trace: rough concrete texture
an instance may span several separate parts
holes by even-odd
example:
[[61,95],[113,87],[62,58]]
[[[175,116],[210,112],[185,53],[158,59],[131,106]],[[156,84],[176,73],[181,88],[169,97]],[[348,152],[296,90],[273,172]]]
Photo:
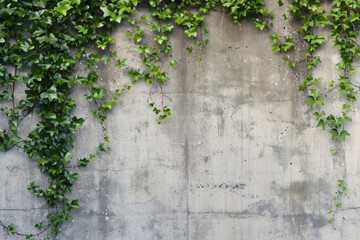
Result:
[[[304,49],[301,42],[291,56],[297,59],[298,67],[293,71],[282,60],[280,54],[273,53],[268,36],[269,32],[256,29],[253,23],[244,20],[242,28],[236,25],[228,14],[216,9],[207,15],[204,25],[210,32],[210,43],[200,63],[198,50],[190,54],[184,49],[195,42],[187,39],[179,29],[172,34],[173,50],[167,60],[176,59],[178,63],[174,70],[167,66],[171,79],[164,87],[166,94],[172,98],[171,106],[173,115],[158,126],[151,108],[146,103],[150,87],[147,83],[137,82],[130,91],[123,94],[119,103],[109,114],[105,123],[109,131],[112,151],[91,162],[87,168],[73,170],[80,173],[81,177],[69,197],[80,199],[81,209],[73,212],[74,217],[55,238],[65,240],[101,239],[152,240],[156,239],[175,240],[222,240],[327,239],[360,239],[359,196],[360,184],[358,158],[360,116],[358,112],[353,114],[354,122],[348,127],[351,133],[338,157],[332,157],[328,149],[335,147],[328,134],[317,128],[311,110],[305,102],[306,95],[298,92],[297,86],[308,71],[304,67]],[[0,153],[0,219],[7,223],[14,222],[20,232],[33,231],[33,225],[44,217],[48,210],[43,200],[37,199],[26,191],[27,184],[33,181],[46,183],[46,178],[40,174],[35,161],[31,161],[19,150],[13,150],[7,153]],[[103,137],[100,124],[90,113],[94,106],[84,100],[83,95],[89,89],[79,86],[73,95],[79,105],[74,114],[87,119],[76,137],[77,142],[73,152],[74,159],[87,156],[89,152],[93,152]],[[335,231],[327,222],[328,213],[335,205],[333,198],[338,178],[342,178],[345,160],[347,170],[346,181],[350,190],[343,199],[343,207],[336,216],[337,220],[345,216],[343,227],[338,220]],[[123,35],[129,26],[121,26],[113,34],[116,43],[111,48],[118,51],[121,57],[127,57],[129,66],[140,66],[140,58],[134,50],[135,44]],[[100,78],[98,85],[111,90],[130,81],[126,70],[120,71],[111,64],[98,66]],[[335,79],[337,75],[335,64],[340,60],[335,49],[329,44],[318,51],[324,63],[313,73],[327,80]],[[273,31],[280,34],[289,35],[296,31],[298,23],[281,21],[284,10],[277,7],[277,1],[267,1],[276,16]],[[329,108],[337,108],[342,99],[338,99],[335,93],[329,95]],[[33,115],[22,126],[23,131],[30,131],[36,122]],[[160,102],[160,91],[157,87],[153,92],[153,98]],[[0,232],[0,239],[11,239]],[[1,127],[7,127],[4,119]]]

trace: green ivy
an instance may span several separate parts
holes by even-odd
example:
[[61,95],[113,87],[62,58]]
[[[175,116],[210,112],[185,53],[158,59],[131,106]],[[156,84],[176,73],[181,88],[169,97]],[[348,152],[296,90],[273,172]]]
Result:
[[[332,6],[329,12],[325,12],[323,5],[327,1],[319,0],[292,0],[287,7],[290,10],[292,18],[301,20],[302,25],[298,32],[307,44],[306,61],[306,65],[309,71],[316,68],[321,62],[320,56],[313,55],[326,41],[324,34],[314,34],[315,30],[327,26],[331,28],[331,37],[334,38],[334,47],[339,50],[342,61],[336,65],[340,73],[339,79],[330,81],[325,91],[321,86],[322,78],[316,78],[309,74],[303,79],[303,83],[299,85],[299,91],[306,91],[309,95],[306,100],[311,106],[315,110],[313,114],[318,122],[317,126],[327,131],[331,134],[331,138],[335,141],[339,139],[345,141],[346,137],[351,135],[345,130],[346,122],[351,122],[352,118],[348,115],[351,110],[351,102],[357,101],[356,96],[360,86],[351,80],[351,75],[357,72],[354,63],[354,58],[359,58],[360,54],[360,47],[358,44],[358,34],[360,19],[360,1],[354,0],[338,0],[332,1]],[[338,93],[345,96],[347,103],[343,103],[341,116],[335,116],[331,113],[326,113],[319,108],[326,103],[326,98],[330,92],[338,89]],[[341,206],[340,201],[344,191],[349,189],[344,186],[344,180],[340,179],[338,184],[339,188],[336,192],[337,196],[333,198],[336,202],[335,209],[328,212],[333,214],[329,221],[334,227],[335,218],[335,214]],[[281,43],[276,42],[283,37],[272,32],[270,39],[274,42],[273,51],[282,52],[289,50],[286,45],[287,41]],[[340,151],[337,149],[331,149],[331,153],[335,156]],[[345,165],[343,179],[346,175],[346,163],[344,159]],[[279,6],[283,6],[283,2],[279,0]],[[288,60],[288,56],[283,56],[283,60]],[[290,61],[289,66],[295,67]],[[284,19],[287,19],[286,14]]]
[[[36,182],[29,183],[28,189],[36,196],[44,199],[52,207],[46,222],[39,222],[34,226],[40,232],[31,234],[18,233],[12,223],[7,225],[0,221],[1,225],[9,235],[19,235],[26,239],[37,238],[49,229],[51,235],[61,231],[61,224],[72,217],[71,211],[80,207],[78,199],[69,199],[74,182],[81,176],[69,170],[68,166],[72,160],[71,152],[74,145],[74,135],[86,120],[72,115],[72,110],[76,107],[76,103],[69,95],[76,85],[84,85],[90,89],[83,97],[94,104],[96,108],[91,113],[99,120],[104,136],[97,149],[87,157],[77,160],[78,167],[85,167],[99,154],[112,149],[107,145],[110,141],[104,123],[108,113],[117,103],[121,94],[125,91],[130,90],[131,86],[125,84],[119,89],[106,89],[97,85],[98,75],[96,69],[96,63],[113,64],[121,70],[126,66],[126,56],[118,57],[118,52],[110,50],[114,40],[111,36],[112,30],[119,24],[128,23],[130,27],[125,36],[134,40],[134,49],[141,55],[142,66],[138,68],[130,68],[128,72],[133,84],[141,80],[149,83],[149,94],[147,102],[156,116],[158,123],[172,115],[169,105],[173,100],[165,93],[164,85],[171,79],[164,66],[176,67],[177,61],[173,60],[166,63],[167,56],[171,51],[171,33],[176,27],[181,28],[185,35],[194,40],[194,46],[186,46],[186,50],[192,54],[198,46],[200,61],[209,42],[207,29],[201,26],[207,12],[216,7],[228,12],[237,24],[241,25],[241,19],[250,18],[258,29],[269,29],[273,25],[268,21],[275,16],[265,6],[264,0],[185,0],[181,1],[165,0],[126,0],[122,1],[108,0],[95,1],[83,0],[65,0],[61,1],[45,0],[0,0],[0,85],[2,89],[0,93],[0,102],[8,102],[7,107],[0,109],[8,119],[8,129],[0,131],[0,149],[6,151],[16,147],[21,148],[30,158],[38,161],[40,171],[48,176],[48,187],[42,190]],[[351,110],[351,102],[356,101],[356,95],[360,87],[350,79],[356,71],[354,59],[360,57],[360,48],[357,43],[360,18],[360,1],[351,0],[333,0],[330,12],[324,11],[322,0],[291,0],[287,7],[290,11],[291,18],[301,21],[303,25],[297,30],[306,43],[305,65],[310,71],[299,86],[299,91],[307,92],[308,96],[306,100],[314,110],[313,114],[318,122],[317,126],[329,132],[333,140],[344,139],[351,134],[345,130],[346,122],[351,122],[352,118],[348,114]],[[330,82],[327,89],[322,88],[323,80],[312,75],[311,71],[321,64],[321,58],[314,53],[327,41],[324,34],[316,34],[316,29],[330,26],[335,48],[339,50],[342,61],[336,65],[341,74],[338,79]],[[269,37],[273,43],[272,50],[283,54],[282,58],[292,69],[300,63],[292,59],[290,54],[296,44],[293,36],[282,36],[272,32]],[[347,103],[343,103],[341,116],[326,112],[320,109],[326,102],[327,95],[335,89],[346,99]],[[18,130],[22,121],[32,112],[36,113],[41,119],[27,137]],[[341,206],[339,200],[347,188],[343,179],[339,179],[335,209],[328,212],[334,214]],[[25,97],[15,102],[15,89],[18,84],[26,86]],[[137,19],[134,14],[140,4],[146,6],[151,19],[146,14]],[[80,75],[74,73],[80,61],[89,69],[87,73]],[[152,94],[153,87],[158,87],[161,92],[161,102],[155,101]],[[146,26],[151,30],[153,37],[150,42],[145,38]],[[95,53],[91,52],[90,44],[94,44],[100,50]],[[338,153],[338,149],[330,149],[333,156]],[[328,221],[334,225],[335,215]],[[278,0],[279,6],[283,6],[285,2]],[[284,21],[289,17],[284,14]]]
[[[208,11],[215,7],[219,7],[228,12],[239,26],[243,18],[250,18],[258,29],[268,29],[268,22],[264,19],[273,17],[269,9],[264,8],[264,0],[227,0],[185,1],[161,0],[157,1],[127,0],[122,1],[108,0],[95,1],[83,0],[64,0],[60,1],[48,0],[0,0],[0,85],[3,89],[0,93],[0,101],[9,103],[11,107],[0,109],[7,116],[9,129],[0,131],[0,149],[6,151],[16,147],[21,148],[30,158],[38,161],[40,171],[48,177],[48,186],[45,190],[33,181],[27,188],[36,196],[44,199],[51,208],[46,222],[36,223],[35,227],[40,233],[23,234],[16,231],[14,223],[7,225],[0,221],[1,225],[9,235],[17,235],[28,239],[37,238],[49,229],[51,235],[61,231],[61,224],[72,217],[71,210],[79,208],[79,200],[68,198],[74,183],[80,176],[67,168],[72,160],[71,152],[74,145],[74,135],[86,120],[72,115],[72,110],[76,107],[76,103],[69,95],[76,85],[85,85],[91,90],[83,96],[87,100],[93,102],[97,109],[91,112],[99,120],[104,134],[104,142],[99,143],[98,148],[86,158],[78,159],[78,167],[84,167],[98,155],[105,151],[112,151],[107,145],[110,141],[104,123],[108,111],[116,105],[122,92],[132,87],[126,84],[118,89],[106,89],[96,84],[97,79],[96,64],[100,62],[107,64],[111,63],[121,69],[127,66],[125,57],[118,58],[118,52],[110,50],[114,40],[111,36],[112,30],[119,24],[128,22],[131,26],[125,35],[134,40],[135,48],[142,58],[142,69],[131,68],[128,72],[133,84],[142,79],[150,84],[148,103],[156,115],[158,124],[171,115],[171,109],[165,103],[173,100],[165,94],[164,85],[170,78],[164,67],[167,54],[173,49],[170,43],[172,30],[178,25],[188,37],[193,38],[200,49],[200,60],[209,40],[206,36],[209,32],[201,26]],[[32,112],[36,112],[41,119],[27,137],[18,131],[20,123]],[[132,16],[139,4],[147,5],[148,13],[157,20],[149,21],[145,15],[138,19]],[[156,46],[144,42],[145,31],[144,24],[149,26],[154,34],[153,41]],[[15,89],[18,84],[26,86],[25,97],[15,102]],[[156,86],[161,88],[161,103],[154,102],[151,89]],[[88,67],[88,72],[78,76],[75,71],[80,61]],[[93,44],[103,51],[92,52],[89,44]],[[167,65],[176,67],[176,60],[170,60]],[[192,52],[194,46],[188,46],[187,51]],[[47,240],[51,236],[42,238]]]

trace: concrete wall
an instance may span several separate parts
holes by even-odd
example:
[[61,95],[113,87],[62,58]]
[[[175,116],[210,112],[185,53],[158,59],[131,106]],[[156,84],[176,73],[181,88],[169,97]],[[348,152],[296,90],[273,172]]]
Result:
[[[172,79],[165,85],[165,92],[174,100],[171,104],[173,115],[159,126],[151,110],[146,103],[150,86],[142,82],[137,83],[130,91],[123,94],[119,104],[111,111],[105,124],[109,131],[112,151],[91,162],[87,168],[73,170],[80,173],[81,177],[74,187],[71,197],[80,199],[81,208],[73,212],[72,224],[63,224],[63,231],[55,237],[64,240],[102,239],[151,240],[160,239],[171,240],[211,240],[336,239],[360,239],[359,195],[360,185],[358,158],[358,151],[360,119],[359,113],[353,113],[354,120],[349,129],[351,135],[337,158],[332,157],[329,151],[333,146],[329,134],[317,128],[310,109],[305,102],[306,95],[298,92],[297,86],[308,71],[304,67],[304,49],[301,44],[290,54],[299,62],[295,70],[290,69],[282,60],[280,55],[272,52],[268,36],[269,32],[256,30],[253,23],[245,21],[242,27],[237,26],[228,14],[218,9],[209,13],[204,24],[210,31],[210,42],[201,63],[198,57],[198,51],[192,54],[185,52],[186,46],[196,44],[177,29],[172,36],[173,51],[167,60],[176,59],[179,64],[173,69],[167,68]],[[13,150],[7,153],[0,153],[0,219],[7,223],[14,222],[20,232],[33,231],[33,225],[44,217],[48,210],[43,200],[36,198],[26,191],[27,183],[34,181],[46,183],[46,178],[40,174],[35,161],[31,161],[19,150]],[[87,119],[76,137],[77,142],[73,153],[74,159],[86,156],[95,149],[103,137],[100,125],[91,115],[90,111],[95,107],[81,96],[89,89],[79,86],[73,95],[79,105],[74,114]],[[336,189],[337,179],[342,178],[344,170],[344,158],[347,165],[346,181],[350,190],[343,199],[343,207],[336,218],[346,217],[343,227],[335,231],[327,222],[328,212],[335,204],[332,198]],[[123,35],[128,27],[124,26],[114,30],[115,45],[111,48],[118,51],[121,57],[128,57],[129,66],[140,66],[140,58],[134,50],[134,42]],[[319,51],[324,63],[313,73],[327,80],[335,79],[337,75],[335,64],[340,60],[336,52],[329,43]],[[109,89],[117,88],[119,84],[131,82],[126,72],[118,70],[111,64],[98,66],[100,77],[98,84]],[[276,16],[273,31],[280,34],[295,33],[298,23],[281,21],[284,10],[277,7],[277,1],[267,1]],[[30,116],[22,126],[23,131],[30,131],[36,123],[36,116]],[[337,108],[342,100],[337,98],[335,92],[327,101],[331,108]],[[160,90],[156,87],[153,96],[160,101]],[[0,239],[11,239],[1,232]],[[2,119],[2,127],[6,127],[6,121]]]

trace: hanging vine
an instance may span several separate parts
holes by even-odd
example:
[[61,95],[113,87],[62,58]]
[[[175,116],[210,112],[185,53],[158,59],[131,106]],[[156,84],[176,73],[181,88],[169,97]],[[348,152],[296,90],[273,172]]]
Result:
[[[97,84],[98,76],[95,65],[101,61],[107,64],[112,64],[121,69],[127,66],[125,56],[117,57],[122,54],[111,50],[111,44],[115,42],[111,35],[112,30],[121,23],[130,27],[125,36],[133,39],[135,49],[141,57],[141,68],[130,67],[128,73],[134,85],[142,79],[149,84],[149,92],[147,102],[155,114],[158,124],[171,115],[171,109],[168,105],[173,101],[166,93],[165,84],[170,78],[166,70],[166,66],[176,67],[176,60],[166,61],[172,49],[170,42],[172,30],[178,25],[188,37],[194,39],[194,46],[187,46],[186,50],[191,53],[196,45],[199,49],[200,61],[209,41],[207,37],[209,31],[202,26],[206,13],[215,7],[219,7],[228,12],[239,26],[243,18],[250,18],[258,29],[269,29],[272,25],[266,20],[273,17],[263,0],[185,0],[181,1],[167,0],[124,0],[120,1],[110,0],[95,1],[81,0],[30,0],[26,1],[8,0],[0,0],[0,84],[1,88],[0,99],[5,107],[0,109],[8,119],[8,129],[0,131],[0,150],[7,151],[15,147],[22,149],[30,158],[38,161],[40,172],[47,175],[49,187],[42,189],[35,181],[29,184],[28,189],[36,196],[44,199],[51,208],[46,221],[36,222],[35,227],[40,232],[24,234],[17,232],[14,223],[6,224],[2,218],[0,224],[9,235],[17,235],[30,239],[48,233],[43,239],[50,239],[51,235],[61,231],[61,224],[72,217],[71,211],[79,207],[79,200],[70,198],[73,185],[80,175],[71,171],[67,166],[72,160],[71,151],[74,145],[74,135],[86,120],[72,115],[72,111],[77,105],[69,95],[76,85],[86,85],[90,90],[83,98],[94,103],[96,109],[91,112],[98,119],[104,134],[104,140],[93,153],[77,161],[78,167],[86,167],[91,160],[103,152],[112,150],[107,144],[110,140],[104,125],[107,113],[117,102],[122,92],[130,90],[132,86],[124,84],[120,89],[106,89]],[[292,0],[288,7],[291,12],[291,17],[303,22],[298,32],[307,44],[306,63],[309,72],[299,86],[299,90],[308,93],[307,101],[313,109],[319,127],[330,132],[333,140],[344,139],[351,134],[344,128],[352,120],[350,116],[351,104],[356,98],[360,85],[350,78],[356,71],[354,59],[360,57],[360,48],[357,43],[360,13],[360,1],[334,0],[330,11],[325,11],[322,5],[327,2],[320,0]],[[331,80],[314,77],[311,72],[321,63],[321,58],[314,53],[327,41],[324,34],[315,34],[315,29],[331,26],[331,36],[334,40],[334,47],[339,49],[341,60],[337,65],[340,74],[338,80]],[[273,51],[284,53],[282,57],[292,69],[299,65],[288,53],[295,45],[292,36],[282,36],[271,32],[270,39],[273,43]],[[345,98],[340,117],[333,113],[327,113],[320,107],[326,103],[328,94],[335,90]],[[341,206],[341,197],[348,187],[345,182],[346,168],[343,177],[338,180],[335,209],[328,212],[333,216],[328,220],[334,227],[335,213]],[[41,119],[33,130],[26,136],[18,130],[21,123],[31,112],[35,112]],[[25,97],[19,100],[15,97],[15,89],[20,85],[26,86]],[[135,14],[140,3],[147,8],[149,14],[136,18]],[[78,76],[75,71],[80,62],[88,66],[88,73]],[[159,87],[161,92],[160,102],[154,98],[152,92],[155,87]],[[148,26],[153,34],[153,39],[146,39],[144,26]],[[101,52],[96,53],[90,48],[91,44],[95,44]],[[339,150],[334,148],[332,152],[335,156]],[[279,0],[280,7],[285,3]],[[288,19],[285,13],[284,20]]]
[[[94,67],[97,62],[112,63],[117,67],[122,68],[126,66],[126,57],[118,58],[118,53],[110,49],[114,40],[111,36],[112,29],[126,21],[131,25],[126,35],[133,38],[138,52],[142,58],[142,69],[133,68],[128,72],[134,84],[141,79],[150,84],[148,103],[156,114],[158,123],[171,115],[171,110],[164,102],[172,99],[165,94],[164,85],[170,78],[164,69],[166,56],[172,49],[169,43],[170,35],[176,24],[183,28],[186,36],[194,38],[202,54],[209,40],[203,36],[208,34],[208,30],[201,27],[205,14],[217,5],[230,12],[236,23],[241,24],[241,19],[250,17],[259,29],[267,28],[267,21],[261,20],[262,17],[272,17],[270,10],[263,7],[264,0],[241,1],[223,0],[191,1],[151,0],[147,1],[137,0],[104,0],[100,1],[74,0],[55,1],[51,0],[0,0],[0,83],[2,90],[0,99],[6,107],[0,109],[8,118],[9,129],[0,131],[0,149],[6,151],[16,147],[22,149],[30,158],[38,161],[40,172],[48,176],[48,188],[42,189],[35,181],[29,184],[28,189],[36,196],[44,199],[50,207],[46,222],[41,221],[35,224],[38,233],[19,233],[13,223],[5,224],[3,219],[0,223],[8,235],[18,235],[27,239],[38,238],[44,233],[56,234],[61,231],[61,224],[72,217],[71,211],[79,207],[79,200],[68,198],[74,183],[80,175],[69,170],[68,165],[72,160],[71,151],[74,145],[74,135],[86,120],[72,115],[72,111],[77,105],[69,95],[76,85],[88,86],[90,90],[84,97],[95,104],[96,109],[91,113],[98,118],[104,133],[104,142],[99,143],[98,149],[88,157],[78,160],[78,167],[84,167],[99,154],[112,149],[105,144],[110,141],[103,123],[106,119],[106,114],[117,102],[120,94],[126,90],[130,90],[131,86],[125,84],[120,89],[106,89],[97,85],[98,74]],[[27,136],[18,130],[21,123],[31,112],[35,112],[41,119]],[[140,27],[140,21],[149,24],[155,35],[153,40],[158,47],[151,47],[143,42],[145,30]],[[156,21],[148,21],[146,15],[138,19],[131,17],[139,4],[144,4]],[[15,90],[18,85],[26,85],[25,98],[16,101]],[[157,84],[161,90],[161,104],[156,103],[152,96],[152,89]],[[76,75],[75,70],[82,61],[89,69],[85,75]],[[91,51],[90,44],[96,44],[99,49],[103,50],[100,55]],[[168,64],[175,67],[177,61],[171,60]],[[192,51],[193,47],[189,45],[188,52]],[[44,240],[51,239],[47,235]]]
[[[358,35],[360,16],[360,1],[354,1],[340,0],[332,1],[331,8],[329,13],[324,10],[324,5],[328,2],[321,0],[292,0],[287,7],[291,12],[291,17],[302,20],[302,25],[298,32],[303,38],[307,44],[306,60],[306,64],[309,71],[316,68],[321,62],[320,56],[315,56],[314,53],[321,45],[327,42],[325,38],[324,34],[314,34],[314,31],[320,27],[331,26],[331,36],[334,40],[334,47],[338,49],[342,62],[336,64],[339,72],[339,78],[336,80],[317,78],[310,74],[303,79],[303,83],[299,85],[299,91],[306,91],[308,95],[306,101],[310,103],[311,108],[315,109],[313,114],[318,122],[317,126],[329,132],[334,141],[341,139],[343,140],[351,134],[345,130],[346,122],[352,122],[352,118],[349,115],[351,108],[351,103],[357,100],[355,95],[359,92],[360,84],[351,79],[351,75],[357,72],[354,63],[354,59],[360,57],[360,48],[358,44]],[[346,161],[344,158],[344,170],[342,178],[337,180],[337,189],[333,198],[335,202],[334,208],[328,212],[331,216],[328,220],[336,231],[335,223],[336,214],[342,206],[341,199],[343,195],[348,189],[345,179],[346,175]],[[342,111],[340,117],[333,113],[327,113],[319,107],[325,104],[328,94],[335,90],[346,99],[346,103],[342,103]],[[278,44],[276,40],[282,36],[272,33],[269,38],[274,42],[273,51],[286,51],[296,44],[291,44],[290,37],[285,38],[285,44]],[[338,153],[339,149],[334,148],[330,150],[335,157]],[[290,61],[286,55],[283,59],[288,60],[290,66],[295,67],[295,64]],[[346,218],[342,217],[342,222],[338,224],[342,229],[344,219]],[[282,6],[283,2],[279,0],[279,5]],[[321,85],[328,85],[325,88]]]

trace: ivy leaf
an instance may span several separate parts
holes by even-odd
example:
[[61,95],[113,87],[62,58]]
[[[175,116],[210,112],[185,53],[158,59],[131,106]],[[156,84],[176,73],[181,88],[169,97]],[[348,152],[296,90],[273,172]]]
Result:
[[60,13],[65,16],[67,15],[67,11],[71,9],[72,7],[69,2],[70,1],[62,1],[57,4],[57,7],[54,8],[54,10]]
[[270,40],[274,42],[275,43],[277,43],[277,38],[278,40],[281,36],[274,33],[271,33],[269,36]]
[[260,21],[259,19],[253,19],[253,21],[258,29],[259,27],[261,31],[262,30],[266,27],[266,23],[268,23],[264,21]]
[[111,6],[103,6],[99,8],[103,11],[103,16],[106,17],[111,16],[111,15],[113,12],[111,8],[109,7]]
[[78,203],[79,200],[74,200],[71,202],[71,206],[74,210],[76,208],[80,208],[79,204]]
[[43,225],[43,222],[37,222],[34,227],[38,229],[41,229]]
[[149,22],[150,27],[151,25],[151,30],[154,31],[156,31],[161,32],[161,28],[160,25],[155,22],[151,21],[153,22]]
[[88,26],[83,24],[84,25],[76,25],[75,28],[78,29],[79,32],[85,34],[87,34],[88,30]]
[[33,0],[32,2],[33,6],[41,8],[46,8],[46,7],[48,0]]
[[70,183],[71,184],[72,184],[76,181],[78,180],[79,176],[79,174],[75,173],[71,173],[67,174],[67,172],[65,175],[68,180]]
[[171,24],[167,24],[163,26],[163,30],[166,32],[171,32],[174,27],[175,26]]
[[66,164],[70,163],[72,159],[71,157],[71,153],[69,152],[67,153],[66,154],[63,159],[62,161]]
[[138,79],[140,76],[141,78],[141,73],[138,71],[132,68],[129,72],[128,72],[131,77],[131,78],[134,84]]
[[331,134],[332,134],[332,139],[335,140],[337,140],[335,139],[339,136],[338,133],[337,129],[332,129],[328,132]]
[[32,234],[25,234],[26,239],[30,239],[35,235]]
[[178,63],[174,60],[171,60],[169,63],[170,66],[175,67],[175,65]]
[[188,29],[183,32],[189,37],[197,37],[197,33],[196,28],[190,28],[192,29]]
[[102,60],[106,63],[108,63],[110,60],[111,59],[107,56],[105,54],[102,58]]
[[133,25],[138,21],[136,18],[129,18],[128,21],[129,22]]
[[35,48],[34,47],[34,46],[30,44],[32,43],[31,40],[27,40],[27,41],[20,42],[20,44],[19,44],[21,49],[25,52],[27,52]]
[[79,160],[78,163],[78,167],[86,167],[89,162],[90,161],[86,158],[83,158]]
[[351,109],[351,105],[345,104],[344,103],[342,109],[345,110],[349,111]]
[[102,152],[106,151],[105,150],[104,145],[104,143],[100,143],[98,147],[98,149]]
[[45,114],[44,117],[50,119],[56,119],[57,115],[56,117],[56,114],[52,112],[49,112]]
[[295,68],[295,63],[290,61],[289,59],[288,61],[288,65],[293,68]]
[[125,61],[126,63],[127,58],[122,58],[118,60],[117,61],[115,65],[117,67],[121,68],[126,66]]
[[351,136],[350,135],[346,130],[342,130],[340,134],[339,133],[339,137],[343,140],[345,140],[346,135],[347,136]]
[[1,93],[0,94],[0,101],[6,100],[10,99],[11,95],[8,91],[4,90],[6,91],[4,91]]
[[7,226],[8,233],[10,236],[14,236],[17,232],[13,223],[11,223],[11,224]]
[[335,156],[338,154],[338,150],[334,149],[331,149],[330,151],[334,157]]

